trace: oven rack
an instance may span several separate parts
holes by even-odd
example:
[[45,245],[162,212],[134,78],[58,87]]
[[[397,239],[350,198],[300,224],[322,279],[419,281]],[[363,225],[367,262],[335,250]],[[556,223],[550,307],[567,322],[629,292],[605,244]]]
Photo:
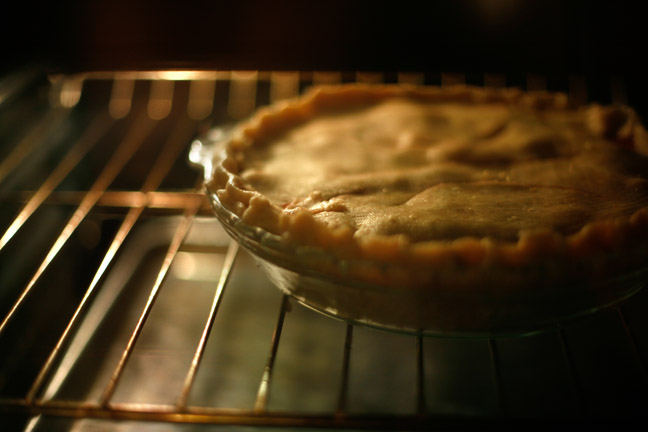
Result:
[[[424,74],[420,73],[209,71],[94,72],[74,75],[46,75],[30,69],[16,72],[0,81],[0,197],[2,204],[0,233],[0,313],[0,411],[14,424],[27,430],[50,430],[61,422],[74,430],[91,430],[93,420],[125,425],[135,422],[344,429],[425,429],[501,423],[521,419],[586,420],[645,414],[647,395],[646,351],[648,347],[647,297],[644,290],[621,305],[581,319],[560,323],[547,333],[519,338],[447,339],[388,334],[317,316],[279,293],[265,306],[265,335],[253,396],[247,397],[248,405],[236,407],[192,403],[200,372],[213,366],[204,361],[215,325],[238,273],[257,273],[248,256],[220,230],[201,191],[201,174],[186,165],[189,143],[215,125],[230,123],[248,116],[256,106],[296,95],[311,84],[354,81],[441,84],[467,83],[492,86],[519,85],[528,89],[563,89],[576,101],[628,102],[626,83],[618,75],[592,81],[582,75],[559,78],[530,74],[522,78],[495,74]],[[132,375],[128,368],[162,296],[175,276],[179,259],[193,255],[211,257],[220,271],[210,279],[211,298],[200,322],[200,330],[177,392],[165,404],[147,401],[125,402],[115,399]],[[299,396],[276,406],[271,402],[282,394],[277,388],[275,362],[287,348],[281,343],[286,320],[294,327],[325,328],[337,348],[323,369],[334,370],[327,409],[298,407]],[[149,281],[141,284],[147,293],[124,339],[102,340],[96,334],[108,323],[121,296],[131,288],[135,272],[118,275],[133,250],[148,242],[157,259]],[[81,358],[93,350],[93,337],[102,345],[124,342],[106,378],[85,396],[61,397]],[[405,403],[393,395],[404,387],[388,377],[402,375],[389,367],[408,370]],[[381,370],[368,367],[377,355],[396,358]],[[300,374],[290,377],[290,368],[284,367],[281,383],[299,387]],[[293,341],[289,357],[301,359],[300,344]],[[321,335],[315,331],[307,336],[316,351]],[[82,381],[68,393],[92,387]],[[364,380],[356,378],[365,366],[370,372]],[[307,399],[308,386],[293,391]],[[378,381],[390,382],[377,390],[369,388]],[[149,230],[149,237],[141,239],[138,232]],[[461,365],[450,374],[452,361]],[[384,399],[374,401],[373,391]],[[462,390],[471,397],[456,396]]]

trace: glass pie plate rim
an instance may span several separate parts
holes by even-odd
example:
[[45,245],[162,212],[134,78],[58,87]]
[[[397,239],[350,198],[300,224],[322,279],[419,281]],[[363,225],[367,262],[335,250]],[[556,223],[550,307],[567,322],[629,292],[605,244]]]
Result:
[[[357,259],[343,259],[321,248],[287,243],[278,235],[248,224],[221,203],[215,191],[210,188],[214,164],[223,155],[230,128],[214,127],[204,136],[192,142],[188,160],[196,167],[204,170],[204,189],[216,216],[227,233],[250,253],[278,289],[305,306],[324,314],[351,323],[365,325],[385,330],[422,335],[461,337],[517,336],[539,332],[552,328],[560,322],[583,316],[619,303],[641,289],[648,281],[648,265],[634,271],[596,281],[597,286],[569,287],[574,281],[566,281],[564,286],[554,286],[547,290],[533,289],[513,293],[505,289],[466,291],[446,287],[398,286],[357,279],[357,270],[367,269],[386,276],[411,271],[400,264]],[[495,284],[499,276],[492,269],[476,267],[477,275],[473,278],[495,276]],[[441,276],[452,278],[467,269],[453,268]],[[484,279],[483,284],[491,283]]]

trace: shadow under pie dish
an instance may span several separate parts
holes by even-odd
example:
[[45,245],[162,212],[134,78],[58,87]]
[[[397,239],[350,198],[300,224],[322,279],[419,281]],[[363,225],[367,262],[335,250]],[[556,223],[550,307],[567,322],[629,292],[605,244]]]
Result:
[[570,106],[565,95],[556,93],[527,93],[514,89],[487,89],[461,86],[445,88],[355,84],[314,88],[300,98],[265,107],[224,135],[219,129],[193,146],[191,159],[205,167],[206,190],[225,229],[256,257],[273,282],[282,290],[311,308],[347,320],[400,331],[436,334],[472,335],[531,331],[614,303],[638,291],[648,278],[648,136],[630,107]]

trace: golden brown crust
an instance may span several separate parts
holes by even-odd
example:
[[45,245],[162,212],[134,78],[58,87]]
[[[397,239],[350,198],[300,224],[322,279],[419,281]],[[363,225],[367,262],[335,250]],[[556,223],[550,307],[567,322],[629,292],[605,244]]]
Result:
[[[220,203],[248,224],[280,236],[287,243],[320,247],[346,259],[365,259],[388,263],[397,262],[420,268],[440,267],[452,262],[472,266],[484,265],[525,266],[546,258],[579,260],[588,256],[639,247],[648,240],[648,197],[635,208],[624,208],[624,212],[588,219],[577,229],[561,230],[551,226],[540,226],[519,230],[517,238],[465,235],[450,239],[445,238],[417,240],[404,231],[392,234],[368,233],[357,236],[357,228],[347,223],[325,223],[318,219],[317,212],[342,213],[346,204],[321,198],[316,191],[295,204],[280,204],[251,187],[248,179],[255,174],[247,170],[245,180],[241,174],[246,168],[246,154],[249,149],[266,146],[267,141],[292,127],[314,118],[320,113],[352,107],[372,105],[395,98],[407,98],[421,103],[490,104],[559,113],[584,112],[589,133],[608,141],[610,146],[630,147],[637,154],[648,155],[648,136],[632,110],[626,107],[603,107],[596,105],[585,107],[570,107],[565,95],[552,93],[526,93],[513,89],[486,89],[460,86],[448,88],[398,86],[349,85],[317,88],[298,99],[260,110],[254,117],[240,126],[215,161],[213,176],[206,188],[218,197]],[[639,185],[634,193],[645,194],[645,186]],[[304,201],[311,204],[316,201],[318,206],[303,206]]]

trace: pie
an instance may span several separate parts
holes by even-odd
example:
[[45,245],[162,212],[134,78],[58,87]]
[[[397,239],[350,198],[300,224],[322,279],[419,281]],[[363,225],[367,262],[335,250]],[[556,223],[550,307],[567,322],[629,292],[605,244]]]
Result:
[[633,110],[624,106],[572,106],[564,94],[463,86],[443,87],[353,84],[314,88],[300,98],[263,108],[236,128],[215,160],[207,189],[217,203],[246,225],[275,237],[279,249],[321,251],[328,259],[299,261],[292,268],[298,272],[302,267],[334,277],[409,290],[466,293],[473,295],[507,293],[597,291],[601,281],[614,281],[640,274],[645,281],[648,253],[648,135]]

